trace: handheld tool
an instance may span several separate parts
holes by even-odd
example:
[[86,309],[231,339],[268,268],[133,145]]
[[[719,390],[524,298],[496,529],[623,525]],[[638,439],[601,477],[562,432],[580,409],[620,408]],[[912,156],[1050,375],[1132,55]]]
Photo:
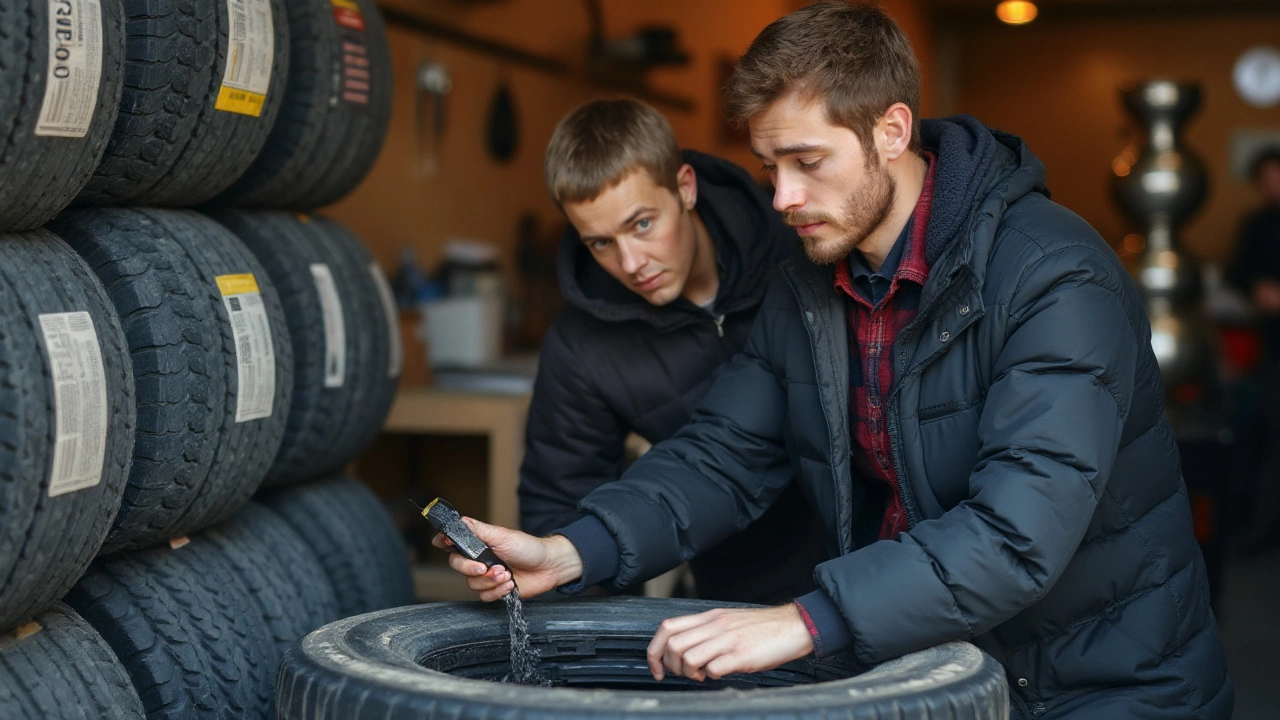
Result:
[[461,516],[451,504],[442,498],[438,497],[420,511],[436,532],[443,534],[453,545],[454,551],[470,559],[484,563],[488,567],[499,565],[509,568],[493,551],[490,547],[478,538],[462,520]]

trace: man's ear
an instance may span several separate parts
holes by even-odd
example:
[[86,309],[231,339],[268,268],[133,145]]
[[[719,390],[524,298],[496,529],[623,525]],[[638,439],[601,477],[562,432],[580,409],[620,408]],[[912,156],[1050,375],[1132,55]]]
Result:
[[909,151],[912,137],[913,123],[914,118],[910,108],[903,103],[899,102],[891,105],[877,124],[879,139],[883,144],[879,149],[886,161],[894,160]]
[[681,166],[677,172],[677,180],[678,196],[684,210],[692,210],[696,204],[697,196],[696,174],[692,166],[686,163]]

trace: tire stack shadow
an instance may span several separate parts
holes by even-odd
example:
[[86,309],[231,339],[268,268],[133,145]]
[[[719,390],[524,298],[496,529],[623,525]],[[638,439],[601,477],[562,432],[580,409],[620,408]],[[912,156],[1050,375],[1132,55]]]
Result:
[[276,668],[287,647],[334,619],[413,602],[407,556],[390,516],[371,490],[341,470],[374,440],[390,407],[402,364],[397,317],[385,276],[359,239],[333,220],[309,213],[353,191],[378,156],[390,114],[391,68],[384,26],[371,0],[199,0],[177,4],[146,0],[0,0],[0,718],[274,718]]

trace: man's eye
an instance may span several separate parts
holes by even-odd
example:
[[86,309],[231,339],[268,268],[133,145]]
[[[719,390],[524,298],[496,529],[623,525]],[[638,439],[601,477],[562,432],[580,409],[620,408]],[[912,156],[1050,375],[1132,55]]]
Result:
[[762,164],[761,170],[767,173],[772,173],[776,168],[776,166],[767,164]]
[[798,166],[803,170],[815,170],[821,163],[823,159],[819,158],[814,160],[808,161],[801,160],[797,161]]
[[645,231],[649,229],[652,225],[652,220],[648,218],[644,218],[639,220],[636,224],[636,228],[641,231]]
[[592,250],[600,251],[607,247],[610,241],[605,238],[598,238],[590,241],[589,246]]

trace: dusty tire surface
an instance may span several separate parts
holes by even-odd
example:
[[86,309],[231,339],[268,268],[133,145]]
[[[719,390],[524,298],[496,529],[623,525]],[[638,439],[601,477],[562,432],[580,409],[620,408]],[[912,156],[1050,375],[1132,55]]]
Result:
[[289,417],[280,449],[263,485],[268,487],[292,484],[336,473],[366,449],[380,431],[393,398],[398,377],[390,372],[392,345],[386,313],[372,272],[377,268],[361,241],[336,222],[319,216],[297,216],[281,212],[217,210],[210,215],[234,232],[258,258],[281,297],[294,353],[294,382]]
[[[75,583],[102,546],[122,499],[130,469],[136,414],[133,375],[123,330],[105,290],[86,263],[63,241],[45,229],[0,235],[0,633],[45,611]],[[58,366],[66,371],[55,373],[45,322],[85,323],[92,333],[54,336]],[[84,344],[86,337],[95,338],[101,364],[92,360]],[[82,433],[73,433],[76,415],[95,422]],[[75,377],[101,379],[77,383]],[[101,447],[101,465],[94,459]]]
[[[30,229],[43,224],[70,203],[90,179],[106,147],[121,96],[125,47],[122,8],[112,0],[92,4],[79,0],[69,5],[85,30],[85,43],[71,52],[89,62],[76,77],[90,78],[94,75],[88,55],[88,36],[99,34],[98,83],[91,111],[62,113],[58,116],[65,122],[40,122],[44,104],[67,107],[60,101],[83,92],[87,99],[91,83],[81,84],[78,79],[55,77],[50,87],[49,66],[51,59],[48,0],[0,0],[0,200],[0,230]],[[82,15],[95,12],[98,23]]]
[[860,673],[839,658],[820,661],[802,659],[768,672],[733,676],[700,684],[680,678],[652,681],[643,654],[658,624],[667,617],[702,612],[724,604],[705,601],[615,597],[569,602],[526,602],[524,607],[533,647],[540,653],[539,670],[552,686],[534,687],[494,682],[509,668],[506,611],[501,603],[440,603],[395,609],[339,620],[312,633],[286,655],[277,678],[277,713],[283,720],[449,718],[456,720],[491,718],[685,718],[763,718],[830,719],[908,718],[994,720],[1009,715],[1008,692],[1001,665],[969,643],[949,643],[908,655]]
[[126,669],[150,720],[196,720],[232,718],[270,718],[273,703],[274,641],[257,605],[223,548],[197,534],[189,544],[175,550],[162,546],[98,559],[64,599],[99,632]]
[[339,476],[319,481],[261,494],[258,499],[287,521],[317,556],[324,567],[334,590],[342,617],[413,603],[412,579],[404,544],[391,517],[382,503],[367,486],[355,479]]
[[[63,213],[52,224],[85,259],[101,279],[122,320],[137,383],[138,440],[124,501],[103,550],[107,553],[154,544],[227,519],[256,492],[283,438],[292,382],[292,353],[282,308],[265,272],[239,240],[219,224],[192,211],[117,208],[78,208]],[[273,365],[260,367],[241,364],[242,349],[218,277],[254,275],[269,328]],[[241,372],[274,372],[269,415],[237,421]]]
[[253,165],[214,202],[246,207],[306,210],[336,202],[354,189],[369,171],[381,148],[390,118],[392,91],[391,59],[385,27],[373,0],[355,0],[340,7],[329,0],[286,0],[290,34],[290,70],[282,108],[266,142]]
[[[208,200],[235,182],[255,159],[270,132],[282,102],[288,70],[288,28],[283,0],[235,4],[247,12],[232,18],[227,0],[176,2],[172,0],[114,0],[125,8],[126,47],[123,90],[111,137],[101,161],[78,200],[82,203],[113,205],[191,206]],[[267,85],[256,115],[219,108],[228,65],[235,55],[241,65],[261,65]],[[235,49],[231,43],[231,26],[262,28],[261,36],[238,35]],[[270,36],[266,31],[265,10],[270,10]],[[265,52],[269,38],[272,53]]]
[[141,703],[125,670],[110,648],[95,630],[66,605],[58,603],[33,621],[40,626],[34,633],[20,639],[13,635],[0,636],[0,716],[8,720],[87,720],[91,718],[111,718],[115,720],[141,720],[145,717]]
[[298,534],[279,516],[256,502],[250,502],[228,521],[204,530],[201,536],[219,547],[228,561],[233,565],[266,623],[274,645],[271,663],[277,664],[287,648],[318,627],[340,618],[337,601],[323,566]]

